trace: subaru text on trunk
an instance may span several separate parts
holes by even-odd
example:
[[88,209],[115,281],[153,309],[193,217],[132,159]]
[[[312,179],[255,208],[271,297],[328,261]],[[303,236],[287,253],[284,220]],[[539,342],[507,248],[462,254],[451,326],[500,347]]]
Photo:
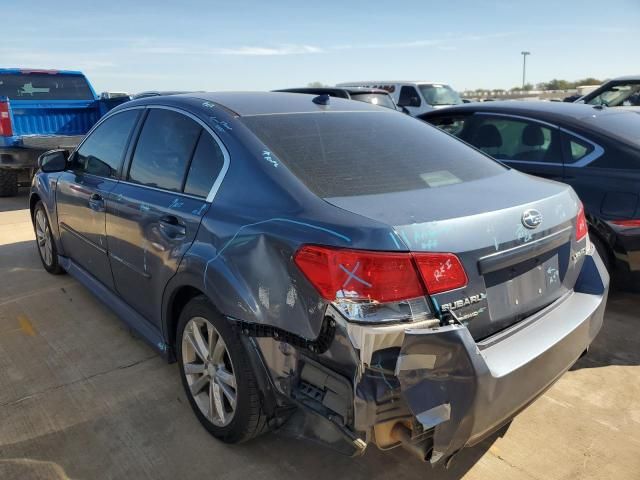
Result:
[[51,273],[68,272],[84,284],[170,361],[178,360],[184,389],[196,416],[207,430],[225,442],[236,443],[285,424],[287,430],[325,443],[348,455],[360,455],[370,442],[383,449],[402,446],[434,465],[448,460],[463,447],[474,444],[502,426],[550,386],[584,353],[602,326],[609,280],[601,261],[589,243],[583,208],[571,187],[513,171],[433,127],[395,111],[335,98],[318,105],[311,96],[279,93],[200,93],[136,100],[116,108],[101,121],[69,157],[61,150],[42,155],[29,200],[43,266]]

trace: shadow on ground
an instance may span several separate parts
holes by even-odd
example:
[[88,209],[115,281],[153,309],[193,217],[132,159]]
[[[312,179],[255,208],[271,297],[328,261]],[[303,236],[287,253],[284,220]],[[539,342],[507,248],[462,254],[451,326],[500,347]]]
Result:
[[611,365],[634,366],[640,365],[640,321],[640,317],[633,314],[640,311],[640,294],[614,290],[610,292],[603,327],[585,356],[578,360],[571,370],[599,367]]
[[28,208],[28,200],[29,188],[20,188],[18,196],[12,197],[0,197],[0,212],[6,212],[25,209]]

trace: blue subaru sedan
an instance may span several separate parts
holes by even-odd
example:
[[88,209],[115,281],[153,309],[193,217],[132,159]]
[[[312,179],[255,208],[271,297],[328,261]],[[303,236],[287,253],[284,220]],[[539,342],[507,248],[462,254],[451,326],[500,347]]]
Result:
[[348,455],[360,455],[370,443],[384,449],[403,446],[424,461],[439,464],[503,426],[560,377],[588,348],[601,326],[610,280],[590,241],[583,206],[570,186],[515,172],[431,126],[398,112],[368,104],[324,96],[266,93],[197,93],[146,98],[122,104],[101,120],[72,154],[53,150],[41,156],[29,199],[40,258],[50,274],[69,272],[170,361],[177,361],[186,394],[199,421],[213,436],[232,444],[286,424],[288,430],[325,443]]

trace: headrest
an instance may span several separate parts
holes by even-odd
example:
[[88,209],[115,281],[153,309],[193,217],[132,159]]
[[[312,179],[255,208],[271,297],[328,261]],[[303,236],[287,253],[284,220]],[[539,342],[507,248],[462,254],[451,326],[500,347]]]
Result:
[[536,125],[527,125],[524,129],[522,133],[522,143],[527,146],[535,147],[540,146],[544,144],[544,137],[542,129]]
[[486,124],[480,126],[475,132],[471,143],[478,148],[493,148],[502,146],[502,138],[500,133],[496,126],[492,124]]

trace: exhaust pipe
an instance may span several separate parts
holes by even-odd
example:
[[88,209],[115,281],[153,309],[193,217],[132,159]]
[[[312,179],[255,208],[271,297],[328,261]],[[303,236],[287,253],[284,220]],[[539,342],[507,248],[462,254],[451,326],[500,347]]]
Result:
[[395,441],[399,442],[403,448],[418,458],[421,462],[428,462],[432,453],[433,446],[430,438],[416,441],[412,440],[411,430],[402,423],[396,423],[392,429],[390,435]]

